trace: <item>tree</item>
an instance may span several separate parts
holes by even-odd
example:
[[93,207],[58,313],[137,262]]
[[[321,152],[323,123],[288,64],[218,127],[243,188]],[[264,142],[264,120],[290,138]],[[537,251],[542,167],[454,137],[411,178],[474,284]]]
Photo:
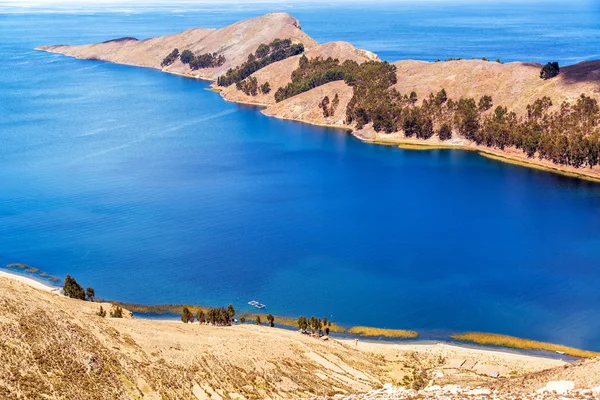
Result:
[[261,325],[262,323],[260,315],[256,315],[255,321],[256,325]]
[[410,103],[414,105],[418,100],[417,93],[414,91],[412,91],[409,96],[409,99]]
[[470,140],[476,141],[479,130],[479,113],[474,99],[470,98],[461,98],[457,104],[455,114],[454,113],[455,123],[459,132],[465,137]]
[[252,76],[251,76],[246,79],[246,80],[238,82],[236,82],[236,87],[237,89],[242,91],[247,95],[256,96],[258,93],[258,82],[256,78]]
[[255,53],[256,57],[260,59],[261,58],[265,57],[269,54],[270,50],[270,46],[266,44],[260,44],[258,48]]
[[187,323],[191,321],[189,320],[193,320],[193,315],[188,308],[189,307],[184,307],[182,311],[181,318],[182,322]]
[[235,83],[241,82],[258,70],[271,64],[304,52],[304,48],[303,44],[292,44],[290,39],[276,39],[269,44],[263,44],[257,49],[256,54],[251,54],[245,62],[235,68],[231,68],[224,74],[218,77],[217,82],[218,86],[229,86]]
[[319,109],[320,107],[323,111],[323,115],[326,119],[329,115],[329,105],[330,101],[328,96],[325,96],[319,104]]
[[300,316],[297,323],[298,325],[299,330],[304,332],[305,331],[308,329],[308,322],[305,316]]
[[230,321],[231,320],[232,320],[236,313],[234,307],[233,308],[232,304],[229,304],[227,309],[227,313]]
[[87,288],[86,289],[86,297],[88,301],[94,301],[95,296],[95,292],[93,288],[89,287]]
[[271,90],[269,82],[266,82],[261,85],[260,90],[263,94],[268,94]]
[[449,124],[445,123],[440,127],[440,128],[438,132],[439,139],[443,141],[451,139],[452,135],[452,130]]
[[189,64],[194,58],[194,53],[189,50],[185,50],[181,53],[180,58],[181,62],[185,64]]
[[102,308],[104,307],[100,306],[100,309],[97,315],[98,315],[103,318],[106,316],[106,311]]
[[196,316],[198,321],[200,324],[204,324],[206,321],[205,315],[202,309],[198,309],[197,314]]
[[76,280],[69,275],[67,275],[64,282],[63,291],[64,295],[68,297],[81,300],[85,300],[85,292],[82,286],[78,284]]
[[225,62],[225,57],[216,53],[205,53],[193,58],[189,63],[191,69],[196,70],[202,68],[212,68],[220,66]]
[[443,88],[436,94],[435,99],[435,101],[436,105],[440,106],[447,101],[448,97],[447,98],[447,94],[444,88]]
[[299,62],[299,66],[300,68],[304,68],[309,62],[308,58],[303,54],[300,58]]
[[267,316],[267,320],[269,323],[270,327],[274,327],[274,320],[275,320],[273,315],[272,314],[268,314]]
[[543,66],[540,72],[540,78],[545,80],[550,79],[556,76],[560,73],[560,70],[558,62],[549,62],[544,66]]
[[334,97],[332,102],[330,111],[330,115],[333,116],[339,104],[339,97],[337,92]]
[[163,67],[171,65],[176,59],[179,55],[179,51],[176,47],[170,54],[165,57],[161,63],[161,67],[162,65]]

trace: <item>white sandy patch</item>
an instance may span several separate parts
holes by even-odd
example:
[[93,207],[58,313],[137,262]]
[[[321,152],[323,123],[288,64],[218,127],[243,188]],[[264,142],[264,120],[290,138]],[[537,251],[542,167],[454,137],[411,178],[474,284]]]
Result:
[[45,284],[31,278],[24,276],[0,270],[0,278],[6,278],[18,281],[26,284],[32,287],[37,289],[46,291],[61,295],[61,289],[50,285],[49,284]]

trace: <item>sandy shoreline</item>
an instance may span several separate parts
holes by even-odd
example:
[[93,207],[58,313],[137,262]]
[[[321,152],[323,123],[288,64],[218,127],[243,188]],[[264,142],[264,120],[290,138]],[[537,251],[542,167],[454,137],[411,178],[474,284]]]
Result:
[[61,296],[61,288],[47,284],[41,282],[32,278],[19,274],[9,272],[5,270],[0,270],[0,278],[6,278],[10,279],[15,280],[28,285],[36,289],[37,289],[53,293]]
[[540,170],[578,179],[586,180],[591,182],[600,183],[600,171],[558,165],[550,161],[527,157],[525,153],[518,151],[512,153],[498,149],[465,142],[464,138],[454,138],[463,143],[442,142],[427,140],[406,138],[378,137],[374,139],[368,138],[348,126],[325,124],[300,118],[288,117],[271,114],[267,111],[271,105],[265,103],[242,101],[224,97],[223,92],[219,92],[223,100],[233,103],[262,107],[261,113],[267,116],[281,120],[297,122],[332,129],[338,129],[350,134],[363,143],[398,147],[405,150],[425,151],[430,150],[458,150],[475,152],[484,157],[497,161],[527,168]]
[[[373,144],[392,146],[397,146],[402,149],[411,150],[423,150],[421,151],[441,149],[471,151],[475,152],[484,157],[505,163],[550,172],[568,177],[586,180],[593,182],[600,182],[600,175],[598,171],[583,168],[579,169],[572,167],[567,167],[555,164],[547,160],[540,160],[536,158],[530,158],[518,150],[511,152],[503,151],[499,149],[482,146],[469,143],[450,143],[408,138],[394,138],[378,137],[374,139],[368,138],[353,130],[352,135],[363,142]],[[459,138],[461,142],[465,139]]]
[[[566,363],[552,354],[542,355],[532,354],[528,351],[515,348],[506,348],[506,349],[482,346],[474,347],[467,345],[456,344],[426,340],[421,343],[413,341],[406,343],[399,341],[386,341],[378,342],[376,338],[360,336],[353,338],[337,338],[331,337],[336,341],[351,347],[372,352],[388,351],[392,350],[405,351],[417,351],[441,355],[448,352],[453,353],[459,352],[462,356],[468,356],[483,355],[487,357],[499,357],[517,360],[526,360],[530,362],[533,360],[547,360],[552,363]],[[32,278],[11,272],[0,270],[0,278],[7,278],[27,285],[33,288],[61,296],[61,288],[40,282]],[[155,323],[180,323],[176,320],[168,320],[149,318],[142,318],[139,320],[151,321]],[[291,329],[281,328],[277,329],[289,332]]]

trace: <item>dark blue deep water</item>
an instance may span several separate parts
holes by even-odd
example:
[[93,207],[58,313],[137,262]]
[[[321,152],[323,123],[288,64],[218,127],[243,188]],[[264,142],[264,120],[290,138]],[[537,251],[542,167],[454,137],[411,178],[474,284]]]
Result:
[[414,329],[429,332],[490,331],[600,350],[600,185],[493,161],[471,153],[456,151],[409,151],[363,144],[344,132],[266,118],[258,109],[225,102],[204,83],[151,70],[69,58],[32,50],[42,44],[94,42],[122,36],[150,37],[198,26],[216,27],[273,10],[286,10],[300,19],[306,32],[320,41],[346,40],[379,53],[385,59],[415,58],[482,57],[567,64],[600,57],[600,12],[594,3],[576,2],[565,7],[538,3],[501,5],[395,4],[378,7],[313,7],[249,6],[198,8],[135,9],[117,12],[17,12],[6,7],[0,17],[0,264],[23,262],[60,277],[70,274],[105,298],[144,303],[195,303],[215,305],[231,303],[242,308],[253,298],[267,304],[272,314],[329,316],[338,323]]

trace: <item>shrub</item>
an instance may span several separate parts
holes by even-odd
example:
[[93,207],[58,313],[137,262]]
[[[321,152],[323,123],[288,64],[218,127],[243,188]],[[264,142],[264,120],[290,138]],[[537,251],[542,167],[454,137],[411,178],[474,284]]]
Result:
[[103,318],[106,316],[106,311],[102,308],[104,307],[100,306],[100,309],[98,313],[96,314]]
[[260,315],[256,315],[255,321],[256,325],[261,325],[262,323]]
[[87,287],[85,293],[86,291],[86,297],[88,301],[94,301],[95,295],[95,291],[93,288],[89,287]]
[[274,327],[274,320],[275,320],[273,315],[272,314],[268,314],[267,317],[267,321],[269,322],[269,326],[272,327]]
[[111,318],[123,318],[123,309],[119,306],[117,305],[113,305],[113,310],[111,310],[110,315]]

